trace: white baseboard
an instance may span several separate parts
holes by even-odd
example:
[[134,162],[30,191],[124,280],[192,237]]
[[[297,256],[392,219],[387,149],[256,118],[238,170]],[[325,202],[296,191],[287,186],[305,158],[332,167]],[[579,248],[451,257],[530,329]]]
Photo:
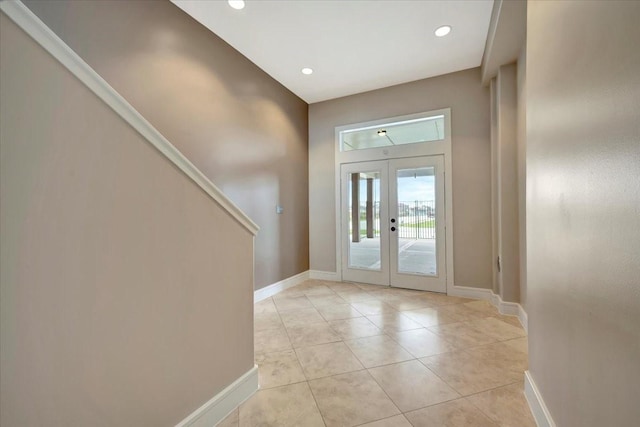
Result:
[[324,280],[329,281],[340,281],[340,279],[337,272],[330,272],[315,270],[309,270],[310,279]]
[[254,367],[247,372],[179,423],[175,427],[213,427],[225,418],[242,403],[254,394],[258,389],[258,368],[255,364]]
[[254,303],[261,301],[274,295],[286,289],[290,288],[299,284],[309,279],[309,270],[303,272],[260,289],[254,291]]
[[482,300],[491,301],[493,294],[491,290],[483,288],[477,288],[461,286],[454,286],[447,290],[447,295],[452,296]]
[[476,288],[461,286],[454,286],[450,289],[448,289],[448,295],[466,298],[469,298],[488,301],[497,308],[500,313],[504,315],[509,315],[518,317],[519,321],[526,332],[528,333],[528,318],[526,313],[520,304],[516,303],[503,301],[499,295],[494,294],[492,290],[484,288]]
[[532,414],[538,427],[554,427],[556,426],[546,405],[529,371],[525,371],[524,393]]
[[528,316],[526,312],[522,306],[518,305],[519,307],[518,318],[525,331],[528,335]]

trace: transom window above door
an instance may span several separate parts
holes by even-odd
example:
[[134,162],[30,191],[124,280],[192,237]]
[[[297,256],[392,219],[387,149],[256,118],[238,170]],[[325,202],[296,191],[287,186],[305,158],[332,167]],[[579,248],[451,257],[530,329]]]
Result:
[[343,130],[339,132],[340,151],[344,152],[349,151],[429,142],[442,141],[447,137],[445,126],[445,116],[442,114],[389,123],[382,125],[372,125],[353,129]]

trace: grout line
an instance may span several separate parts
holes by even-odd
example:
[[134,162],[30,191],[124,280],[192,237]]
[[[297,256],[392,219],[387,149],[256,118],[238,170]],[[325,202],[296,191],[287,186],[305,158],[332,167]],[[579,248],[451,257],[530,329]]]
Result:
[[320,409],[317,399],[309,383],[309,381],[306,381],[307,386],[311,394],[315,404],[317,410],[321,417],[321,419],[325,427],[326,427],[326,424],[323,413],[322,412]]
[[[315,404],[325,425],[326,423],[310,384],[311,381],[319,380],[352,373],[365,371],[374,381],[400,413],[387,417],[368,421],[361,425],[394,417],[402,414],[403,417],[407,413],[442,404],[456,400],[463,399],[522,382],[517,381],[477,392],[468,395],[464,395],[424,363],[421,359],[428,358],[434,356],[441,356],[452,352],[445,352],[420,358],[415,356],[408,350],[400,344],[399,340],[393,337],[388,330],[384,330],[370,320],[368,316],[380,316],[385,314],[380,313],[365,315],[352,305],[355,303],[366,303],[370,301],[374,301],[389,306],[396,313],[402,314],[407,311],[416,311],[428,308],[434,309],[437,311],[440,307],[464,304],[467,303],[458,303],[411,309],[412,310],[398,310],[394,307],[389,305],[385,300],[379,299],[359,301],[344,301],[363,316],[360,317],[328,320],[320,313],[325,322],[335,333],[339,335],[341,340],[324,343],[315,344],[299,347],[293,347],[288,329],[282,320],[282,314],[275,301],[272,296],[271,298],[279,318],[282,324],[278,329],[283,328],[289,341],[291,348],[262,354],[266,355],[276,353],[288,351],[292,351],[296,358],[296,360],[302,371],[305,380],[269,388],[264,390],[270,390],[297,384],[306,383],[312,395]],[[370,370],[381,367],[390,366],[413,361],[416,360],[442,381],[459,395],[459,397],[447,400],[408,411],[402,412],[397,405],[371,373]],[[308,378],[303,368],[298,355],[297,350],[302,348],[306,348],[341,343],[347,347],[353,356],[361,365],[362,369],[333,374],[311,379]],[[354,341],[374,337],[377,336],[383,336],[390,339],[409,355],[410,359],[370,367],[366,367],[347,343],[347,341]],[[360,319],[365,318],[377,328],[380,330],[381,334],[369,336],[346,339],[335,330],[329,322],[347,322],[354,319]],[[420,328],[403,331],[392,331],[396,334],[424,329],[436,335],[445,342],[454,345],[446,338],[429,328],[456,323],[468,324],[470,320],[426,326],[421,323],[414,320],[416,323],[420,324]],[[465,346],[465,348],[457,348],[453,351],[465,353],[471,357],[475,357],[466,350],[468,350],[523,338],[527,336],[526,334],[522,336],[509,338],[505,340],[498,340],[494,342],[475,346]],[[303,295],[298,297],[304,296],[306,300],[310,302],[312,307],[308,307],[291,310],[285,310],[282,312],[288,312],[312,308],[319,312],[318,309],[303,291]],[[483,414],[493,421],[493,419],[480,408],[474,405]],[[320,307],[331,307],[339,304],[328,304]],[[330,288],[334,295],[341,296],[332,288]],[[495,339],[478,330],[477,332],[490,338]],[[495,317],[495,315],[489,315],[485,318]],[[364,289],[360,288],[361,291],[368,292]],[[393,289],[389,288],[392,293]]]
[[[284,327],[288,339],[299,366],[300,366],[302,373],[305,379],[304,383],[305,383],[312,396],[314,403],[324,425],[326,427],[326,423],[323,416],[315,396],[311,387],[310,386],[309,381],[302,365],[299,358],[296,350],[291,342],[291,337],[290,339],[289,333],[286,327]],[[276,311],[277,311],[281,321],[282,321],[281,315],[276,306]],[[305,294],[305,298],[308,299]],[[284,321],[283,324],[284,326]]]
[[[442,402],[435,403],[418,408],[414,409],[404,412],[401,413],[404,415],[413,412],[418,411],[435,406],[442,404],[449,403],[458,400],[464,399],[466,397],[461,395],[458,397],[441,401]],[[455,389],[454,392],[455,390],[457,394],[457,392]]]
[[[511,385],[519,383],[521,381],[518,381],[500,386],[469,395],[463,397],[466,399],[469,397],[475,396],[483,393],[492,391],[501,388],[511,386]],[[477,405],[472,401],[468,401],[475,407],[484,415],[490,420],[495,422],[500,424],[500,420],[497,419],[493,417],[489,414],[485,412],[482,408]]]
[[400,414],[396,414],[391,416],[375,420],[366,422],[352,427],[360,427],[365,426],[370,423],[386,420],[399,416],[402,416],[408,423],[408,419],[403,415],[405,414],[401,412]]

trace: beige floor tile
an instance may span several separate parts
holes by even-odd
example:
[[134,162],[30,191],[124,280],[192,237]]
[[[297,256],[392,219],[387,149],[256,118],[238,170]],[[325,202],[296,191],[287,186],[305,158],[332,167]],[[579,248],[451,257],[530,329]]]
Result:
[[254,332],[254,349],[255,353],[269,353],[291,349],[292,347],[285,329],[283,328],[276,329],[271,329]]
[[307,295],[307,297],[310,301],[314,307],[318,308],[323,307],[331,307],[336,305],[340,305],[347,304],[347,302],[336,294],[337,293],[332,292],[331,294],[313,295]]
[[324,427],[323,421],[307,382],[294,384],[265,390],[260,390],[246,402],[240,406],[239,415],[239,427],[267,426],[280,427],[297,427],[301,426],[318,427]]
[[425,327],[435,326],[441,324],[454,323],[462,321],[462,317],[452,314],[448,314],[436,308],[423,308],[423,309],[404,311],[401,313]]
[[438,307],[438,310],[444,314],[457,317],[461,321],[468,321],[473,320],[482,319],[489,316],[489,314],[479,311],[467,306],[466,304],[455,304],[453,305],[447,305]]
[[392,416],[400,413],[397,408],[367,371],[359,371],[310,381],[310,385],[327,427],[342,426],[354,426]]
[[268,329],[276,329],[281,328],[284,326],[280,318],[280,315],[276,312],[268,312],[264,313],[254,313],[254,331],[260,331]]
[[309,346],[333,342],[341,341],[340,336],[330,327],[328,323],[323,321],[322,323],[315,323],[303,326],[288,328],[287,329],[291,342],[294,348]]
[[429,330],[444,338],[446,340],[455,346],[461,349],[488,344],[498,341],[496,339],[480,332],[476,329],[466,322],[455,323],[439,325],[427,328]]
[[401,331],[422,328],[422,325],[412,320],[408,317],[398,312],[392,313],[366,316],[367,318],[377,326],[384,331]]
[[374,300],[375,298],[369,293],[358,288],[354,290],[344,291],[337,291],[337,294],[342,298],[348,302],[358,302],[363,301]]
[[368,284],[356,283],[355,285],[362,290],[369,292],[374,292],[376,291],[389,289],[389,287],[380,285]]
[[426,294],[426,292],[418,290],[405,288],[394,287],[390,287],[389,289],[392,294],[403,296],[421,296]]
[[256,356],[256,363],[259,369],[259,383],[261,389],[271,388],[301,382],[306,380],[296,354],[293,350],[287,350],[285,351],[265,354]]
[[263,313],[276,313],[277,311],[274,303],[272,298],[268,298],[266,299],[254,304],[254,314]]
[[398,332],[388,332],[387,334],[402,346],[406,350],[416,358],[420,358],[457,350],[456,347],[451,344],[441,337],[423,328],[413,330]]
[[334,304],[336,305],[321,306],[316,308],[326,321],[339,320],[360,317],[364,315],[349,304]]
[[278,295],[273,298],[274,302],[279,313],[286,311],[295,310],[299,310],[307,308],[313,308],[313,306],[306,296],[282,296]]
[[471,301],[464,304],[463,305],[483,313],[487,315],[499,315],[497,308],[487,301]]
[[306,287],[309,287],[321,285],[326,285],[325,282],[319,279],[312,279],[310,278],[305,280],[296,287],[300,287],[302,288]]
[[524,396],[522,383],[517,383],[498,388],[468,397],[467,400],[472,403],[491,419],[503,427],[537,427]]
[[305,296],[303,290],[300,286],[294,286],[296,287],[289,288],[284,290],[277,293],[273,298],[293,298]]
[[364,366],[368,368],[409,360],[414,358],[405,350],[392,339],[385,335],[374,336],[345,341],[345,342]]
[[236,408],[235,410],[219,423],[218,423],[216,427],[238,427],[239,425],[239,410]]
[[460,399],[432,406],[404,414],[414,427],[500,427],[488,418],[477,408],[472,404],[463,399]]
[[312,379],[365,369],[347,346],[342,342],[334,342],[336,343],[323,344],[315,346],[297,348],[296,353],[305,375],[307,379]]
[[261,390],[219,425],[226,427],[247,426],[364,426],[375,427],[438,426],[529,426],[530,415],[525,401],[526,414],[521,414],[522,384],[517,384],[527,366],[527,336],[516,317],[500,315],[490,303],[426,292],[361,284],[324,281],[311,279],[254,305],[254,338]]
[[528,354],[528,339],[525,335],[525,337],[504,341],[503,343],[511,348],[521,352],[525,354]]
[[325,322],[324,318],[320,314],[315,308],[307,308],[305,309],[286,311],[279,314],[285,327],[290,328],[308,325],[314,323],[320,323]]
[[349,291],[362,290],[356,285],[358,284],[343,282],[325,282],[326,285],[335,292],[342,291]]
[[470,355],[463,351],[458,351],[419,359],[423,363],[449,385],[462,395],[465,396],[512,383],[522,377],[517,375],[507,369],[488,364],[481,359]]
[[517,348],[508,344],[505,341],[466,349],[465,351],[474,357],[480,360],[487,365],[506,370],[513,374],[517,378],[523,378],[525,372],[528,368],[528,355]]
[[493,317],[489,317],[484,319],[469,321],[468,323],[477,330],[489,336],[501,341],[517,338],[525,336],[524,330],[516,327],[504,322],[497,318]]
[[451,296],[446,296],[447,303],[448,302],[455,304],[461,304],[475,301],[477,300],[467,298]]
[[375,299],[367,301],[357,302],[350,303],[351,305],[364,315],[376,315],[392,313],[398,312],[394,308],[382,301]]
[[506,315],[499,315],[495,317],[504,322],[509,324],[522,330],[525,335],[527,334],[525,333],[523,328],[518,317],[514,316]]
[[334,291],[325,285],[323,283],[322,285],[318,285],[306,288],[302,290],[305,295],[309,297],[312,296],[335,296],[335,291]]
[[381,330],[365,317],[358,317],[358,318],[330,321],[329,324],[344,340],[348,340],[353,339],[378,335],[384,334]]
[[414,410],[460,397],[460,395],[436,375],[417,360],[413,360],[405,362],[369,369],[370,373],[399,409],[403,412]]
[[396,299],[390,300],[386,303],[398,311],[411,310],[423,308],[433,307],[433,304],[424,299],[417,297],[401,296]]
[[390,301],[398,298],[401,294],[395,293],[393,288],[385,287],[384,288],[376,289],[372,291],[368,291],[371,296],[380,301]]
[[424,294],[424,298],[425,298],[435,306],[444,306],[448,305],[459,304],[470,301],[470,300],[464,298],[454,297],[448,296],[444,294],[428,292]]
[[360,427],[412,427],[412,426],[403,415],[398,415],[391,417],[365,424],[361,424]]

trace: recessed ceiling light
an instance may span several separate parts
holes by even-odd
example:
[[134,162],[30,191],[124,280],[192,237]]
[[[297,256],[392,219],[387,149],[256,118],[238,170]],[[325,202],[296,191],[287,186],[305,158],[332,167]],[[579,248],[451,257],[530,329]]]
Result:
[[435,31],[435,35],[438,37],[443,37],[450,33],[451,29],[452,29],[451,26],[447,25],[443,25],[445,26],[438,27]]
[[379,136],[386,136],[386,130],[382,129],[384,130],[378,130],[377,133]]
[[306,67],[302,69],[301,72],[306,75],[309,75],[313,73],[313,70],[310,68]]
[[228,2],[229,6],[237,10],[240,10],[244,8],[245,6],[245,1],[243,0],[228,0]]

